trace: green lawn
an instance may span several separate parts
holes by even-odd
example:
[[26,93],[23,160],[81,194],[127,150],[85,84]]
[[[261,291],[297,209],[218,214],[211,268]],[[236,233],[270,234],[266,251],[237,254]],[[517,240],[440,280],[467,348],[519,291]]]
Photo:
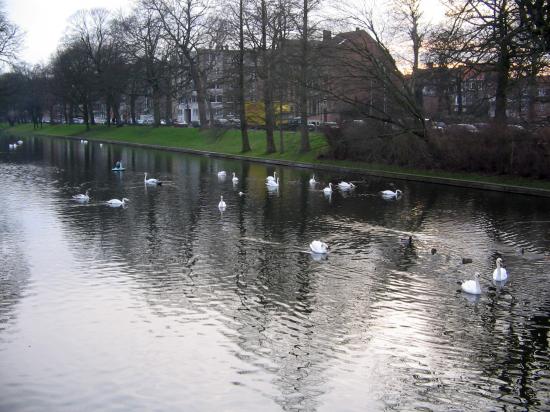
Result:
[[[194,128],[155,127],[145,126],[125,126],[120,128],[103,126],[94,126],[87,132],[84,125],[46,125],[41,129],[34,130],[32,124],[26,124],[4,129],[11,133],[20,136],[38,134],[56,136],[76,136],[91,140],[95,139],[148,144],[169,147],[178,147],[222,153],[243,155],[258,158],[277,159],[315,164],[327,164],[362,169],[366,171],[377,171],[409,174],[413,175],[455,179],[459,180],[481,182],[546,189],[550,190],[550,182],[546,181],[509,176],[496,176],[468,173],[459,173],[436,170],[415,169],[353,161],[319,160],[318,156],[327,150],[328,146],[324,136],[318,133],[310,133],[310,141],[312,149],[309,153],[299,153],[300,135],[296,132],[284,132],[285,152],[266,155],[265,132],[261,130],[250,130],[249,135],[252,151],[245,153],[241,153],[240,131],[235,129],[202,131]],[[279,149],[279,133],[277,131],[274,139]]]

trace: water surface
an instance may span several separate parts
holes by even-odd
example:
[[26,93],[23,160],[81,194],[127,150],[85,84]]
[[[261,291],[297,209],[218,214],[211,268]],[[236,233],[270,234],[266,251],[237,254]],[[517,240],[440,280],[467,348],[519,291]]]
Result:
[[[541,198],[427,184],[393,181],[405,194],[399,201],[385,201],[377,195],[392,182],[384,179],[316,173],[321,184],[312,190],[308,183],[312,171],[118,146],[45,138],[28,138],[16,151],[8,151],[8,138],[0,137],[0,411],[63,411],[86,410],[116,411],[231,410],[293,411],[460,410],[550,410],[549,314],[550,310],[550,200]],[[479,270],[483,294],[476,299],[460,292],[459,282],[473,277]],[[493,285],[491,275],[496,257],[502,255],[511,277],[505,285]],[[325,197],[320,188],[343,179],[357,182],[356,190]],[[318,259],[308,253],[308,243],[320,238],[332,247],[327,259]],[[263,182],[276,170],[280,176],[280,189],[270,192]],[[127,208],[110,208],[103,203],[110,198],[130,198]],[[165,181],[162,187],[146,187],[143,182],[143,172]],[[90,204],[75,204],[70,196],[91,189]],[[128,169],[121,174],[109,170],[119,158]],[[216,208],[221,194],[229,207],[222,213]],[[229,173],[224,182],[216,176],[221,169]],[[233,170],[240,179],[236,186],[230,181]],[[412,248],[400,242],[412,235]],[[471,264],[462,265],[462,257],[473,259]]]

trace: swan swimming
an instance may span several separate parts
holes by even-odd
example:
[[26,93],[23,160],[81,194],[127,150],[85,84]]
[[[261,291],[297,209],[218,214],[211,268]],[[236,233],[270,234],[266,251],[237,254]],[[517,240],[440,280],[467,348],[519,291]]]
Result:
[[162,185],[162,181],[153,178],[147,179],[147,172],[145,172],[144,175],[144,183],[148,185]]
[[18,140],[17,143],[18,145],[22,145],[23,143],[23,141],[22,140]]
[[86,190],[85,194],[80,194],[74,195],[73,194],[72,199],[79,202],[88,202],[90,198],[89,197],[89,190]]
[[481,287],[479,282],[479,278],[480,276],[479,272],[476,272],[473,280],[468,280],[464,281],[461,285],[462,290],[467,293],[469,294],[476,295],[480,295],[481,293]]
[[220,202],[218,204],[218,208],[221,210],[225,210],[226,206],[226,204],[223,199],[223,196],[220,196]]
[[233,174],[232,181],[234,184],[238,183],[239,179],[236,175],[234,171]]
[[226,171],[222,171],[224,170],[220,171],[217,173],[218,177],[225,177],[226,175]]
[[123,171],[126,169],[123,166],[121,161],[117,161],[115,165],[112,169],[114,171]]
[[271,181],[275,181],[277,174],[276,170],[273,174],[273,176],[267,176],[266,179],[267,182]]
[[325,243],[321,241],[315,240],[310,243],[310,249],[312,253],[317,254],[327,254],[328,252],[329,246]]
[[111,199],[106,202],[108,206],[115,207],[125,206],[126,202],[129,202],[129,199],[125,198],[121,199],[123,200],[115,199]]
[[244,194],[245,193],[241,191],[239,192],[238,193],[239,196],[243,196]]
[[353,183],[349,182],[341,181],[343,182],[338,183],[338,188],[341,190],[351,190],[355,188],[356,187]]
[[279,187],[279,178],[275,179],[277,180],[268,180],[266,184],[269,188],[275,188]]
[[502,263],[502,259],[500,257],[496,259],[496,266],[497,266],[493,273],[493,280],[498,281],[503,281],[505,280],[509,277],[505,268],[501,267]]
[[329,183],[329,186],[325,187],[323,190],[324,194],[328,194],[326,195],[332,194],[332,183]]
[[309,181],[309,184],[313,186],[317,184],[317,181],[315,180],[315,176],[314,173]]
[[390,190],[385,190],[380,192],[383,198],[388,199],[395,199],[399,198],[402,194],[402,191],[398,189],[395,192]]

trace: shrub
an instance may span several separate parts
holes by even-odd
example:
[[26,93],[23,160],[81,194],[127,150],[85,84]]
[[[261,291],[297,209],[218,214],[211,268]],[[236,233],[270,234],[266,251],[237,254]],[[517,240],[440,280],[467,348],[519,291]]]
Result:
[[325,128],[324,132],[330,148],[328,156],[335,159],[347,159],[414,167],[433,168],[452,171],[478,172],[492,174],[505,174],[536,178],[550,178],[550,127],[532,132],[511,127],[491,125],[483,128],[478,132],[468,132],[463,127],[449,128],[443,132],[439,130],[430,130],[426,141],[415,135],[403,133],[397,134],[380,123],[369,122],[367,126],[352,124],[339,129]]

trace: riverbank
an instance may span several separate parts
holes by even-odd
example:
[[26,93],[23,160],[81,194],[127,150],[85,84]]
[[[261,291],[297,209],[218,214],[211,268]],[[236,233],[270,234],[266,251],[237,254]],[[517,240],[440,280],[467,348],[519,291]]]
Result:
[[[124,144],[207,155],[265,162],[290,166],[310,168],[345,173],[363,173],[369,175],[482,189],[550,197],[550,181],[528,179],[512,176],[495,176],[467,173],[457,173],[434,170],[422,170],[359,162],[319,159],[317,158],[329,148],[325,139],[320,133],[311,133],[311,152],[299,153],[300,137],[298,132],[284,132],[285,153],[265,154],[265,133],[260,130],[250,130],[251,151],[244,154],[240,152],[241,148],[240,130],[231,129],[200,131],[199,129],[166,127],[155,128],[144,126],[126,126],[121,128],[101,126],[94,126],[87,132],[84,125],[45,125],[40,129],[33,129],[32,125],[26,124],[4,129],[5,132],[18,136],[38,135],[93,140],[107,143]],[[276,133],[275,139],[279,149],[279,134]]]

